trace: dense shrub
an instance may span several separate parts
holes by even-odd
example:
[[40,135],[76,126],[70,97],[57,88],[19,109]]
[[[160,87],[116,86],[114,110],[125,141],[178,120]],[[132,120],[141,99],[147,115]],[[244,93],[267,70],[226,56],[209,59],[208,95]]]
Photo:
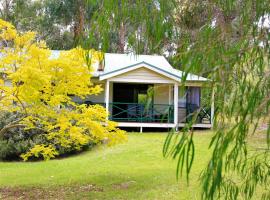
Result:
[[[0,139],[0,160],[8,161],[15,160],[21,160],[21,155],[26,153],[36,145],[45,144],[51,144],[51,142],[47,140],[46,135],[42,130],[38,130],[34,129],[29,130],[22,128],[14,128],[8,130],[8,132],[3,135]],[[72,146],[68,147],[63,147],[59,145],[56,145],[55,148],[58,152],[58,156],[64,156],[82,151],[94,145],[90,143],[84,146],[79,150]],[[18,119],[20,116],[19,114],[9,113],[0,113],[0,129],[4,127],[7,124],[14,120]],[[37,157],[31,157],[30,160],[37,160],[43,157],[39,156]]]

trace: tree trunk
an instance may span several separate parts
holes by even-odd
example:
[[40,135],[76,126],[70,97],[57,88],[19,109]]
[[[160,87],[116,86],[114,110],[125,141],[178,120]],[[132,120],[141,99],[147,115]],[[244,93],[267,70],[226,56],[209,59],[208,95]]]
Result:
[[76,15],[76,18],[74,26],[74,46],[77,46],[79,44],[80,40],[83,35],[84,26],[85,20],[85,15],[84,17],[85,11],[85,7],[84,9],[85,3],[84,5],[84,0],[81,0],[77,3],[79,4],[78,7]]
[[7,21],[11,20],[9,19],[10,17],[10,11],[13,1],[14,0],[4,0],[6,1],[2,0],[4,1],[0,4],[1,18]]
[[119,53],[124,53],[125,51],[125,38],[126,28],[124,22],[121,22],[120,26],[119,35],[119,42],[118,49]]

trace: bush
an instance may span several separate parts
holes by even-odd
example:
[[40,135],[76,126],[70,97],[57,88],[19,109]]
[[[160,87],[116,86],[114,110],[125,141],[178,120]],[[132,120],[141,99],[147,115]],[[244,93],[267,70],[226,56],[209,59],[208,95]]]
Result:
[[[21,155],[26,153],[30,151],[34,146],[43,144],[52,145],[51,141],[47,140],[46,135],[42,130],[27,130],[23,128],[14,128],[7,131],[0,139],[0,160],[7,161],[18,160],[22,160]],[[58,156],[62,157],[68,155],[77,153],[82,151],[88,149],[94,145],[89,143],[83,147],[79,150],[72,146],[68,147],[64,147],[57,145],[53,146],[58,152]],[[16,120],[20,117],[19,114],[9,113],[0,113],[0,130],[7,124],[14,120]],[[43,159],[41,155],[38,155],[38,157],[33,156],[28,160],[38,160]]]
[[24,128],[13,128],[15,129],[10,129],[5,135],[0,138],[0,160],[17,160],[21,159],[20,156],[21,154],[25,153],[35,146],[36,144],[45,143],[47,142],[45,137],[40,131],[26,130],[22,129]]
[[[0,160],[7,161],[17,160],[21,160],[21,155],[26,153],[30,151],[35,145],[46,144],[50,144],[44,135],[37,131],[28,131],[21,128],[20,129],[18,128],[19,129],[14,129],[9,131],[8,134],[4,135],[4,137],[0,139]],[[67,147],[57,146],[56,144],[55,148],[58,152],[58,156],[62,157],[65,156],[83,151],[93,146],[95,144],[88,144],[84,146],[79,150],[73,147]],[[38,160],[43,159],[40,155],[37,157],[32,157],[28,160]]]
[[19,160],[22,153],[24,153],[29,150],[32,146],[30,141],[23,140],[18,142],[13,142],[15,141],[11,138],[7,140],[0,140],[0,159],[3,160]]

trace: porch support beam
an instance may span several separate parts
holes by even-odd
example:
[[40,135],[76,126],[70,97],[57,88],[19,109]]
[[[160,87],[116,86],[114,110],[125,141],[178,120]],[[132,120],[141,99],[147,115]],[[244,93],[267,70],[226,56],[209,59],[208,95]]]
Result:
[[170,83],[169,88],[169,98],[168,102],[169,100],[168,104],[171,105],[172,101],[172,88]]
[[178,126],[178,85],[176,82],[174,85],[174,124],[177,132]]
[[214,102],[215,98],[214,100],[215,94],[215,90],[214,87],[212,91],[211,104],[211,124],[213,127],[214,113]]
[[106,111],[109,115],[109,96],[110,82],[109,80],[106,80],[105,89],[105,103]]

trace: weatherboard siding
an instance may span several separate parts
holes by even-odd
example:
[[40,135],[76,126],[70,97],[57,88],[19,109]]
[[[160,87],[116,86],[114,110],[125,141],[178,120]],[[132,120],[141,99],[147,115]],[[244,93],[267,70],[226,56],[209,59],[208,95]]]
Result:
[[12,83],[11,80],[5,80],[4,82],[4,86],[8,87],[12,87]]
[[170,99],[170,86],[167,84],[154,84],[154,104],[167,104],[165,105],[171,104]]
[[[100,82],[97,78],[92,78],[91,81],[94,85],[100,85],[102,89],[102,91],[98,94],[90,95],[88,96],[84,99],[80,99],[80,98],[75,96],[71,98],[74,100],[73,101],[77,102],[78,103],[82,103],[86,101],[90,101],[94,103],[105,103],[105,83],[104,81]],[[112,90],[111,86],[110,88],[110,92]]]
[[155,106],[156,104],[155,109],[156,111],[161,113],[166,112],[170,108],[167,106],[172,105],[173,105],[173,102],[171,102],[173,99],[173,94],[171,88],[169,84],[154,84],[154,95],[153,99]]
[[179,123],[183,123],[186,122],[186,116],[187,112],[186,114],[186,108],[178,108],[178,121]]
[[149,82],[156,83],[171,83],[172,81],[172,80],[166,77],[148,69],[144,67],[142,67],[122,74],[112,78],[111,80],[117,82],[134,82],[134,83],[138,82],[142,82],[149,83]]

